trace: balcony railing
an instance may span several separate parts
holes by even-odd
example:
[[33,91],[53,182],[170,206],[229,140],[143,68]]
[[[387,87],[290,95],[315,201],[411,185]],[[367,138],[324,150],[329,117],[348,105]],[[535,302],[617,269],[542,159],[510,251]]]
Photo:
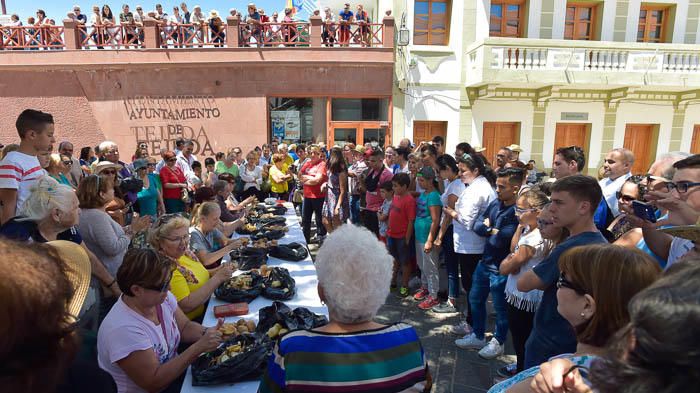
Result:
[[484,70],[582,71],[617,73],[700,73],[700,51],[697,46],[672,44],[660,44],[556,40],[497,38],[488,38],[483,42],[469,48],[467,54],[467,69],[477,74]]
[[324,24],[319,17],[312,17],[309,22],[249,24],[241,24],[237,17],[229,17],[223,25],[217,26],[206,24],[177,24],[163,25],[154,19],[148,18],[142,24],[100,25],[83,25],[71,20],[65,20],[63,26],[26,26],[18,27],[0,26],[0,50],[59,49],[132,49],[230,47],[378,47],[393,48],[394,40],[394,21],[392,17],[385,17],[382,24],[352,23],[336,23]]

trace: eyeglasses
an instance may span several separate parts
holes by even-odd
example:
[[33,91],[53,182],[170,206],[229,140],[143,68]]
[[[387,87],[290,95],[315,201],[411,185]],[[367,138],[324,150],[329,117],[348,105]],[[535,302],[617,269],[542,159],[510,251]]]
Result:
[[618,199],[622,199],[624,202],[628,202],[628,203],[633,201],[637,199],[636,198],[632,196],[622,194],[619,190],[616,194],[616,198]]
[[532,211],[536,211],[538,209],[534,208],[530,208],[526,209],[518,208],[516,205],[515,209],[515,213],[518,214],[524,214]]
[[172,158],[167,160],[169,162],[176,162],[177,160],[177,158]]
[[166,279],[164,283],[162,285],[158,286],[143,286],[143,288],[150,290],[157,291],[161,293],[167,292],[168,289],[172,278],[172,274],[168,279]]
[[561,271],[559,278],[557,282],[557,288],[560,289],[563,287],[568,288],[574,291],[578,294],[580,295],[584,295],[587,293],[584,289],[568,280],[565,277],[565,273]]
[[147,166],[150,167],[156,167],[157,164],[155,163],[148,163]]
[[187,235],[180,237],[173,238],[167,237],[162,237],[167,240],[176,243],[174,242],[181,243],[185,243],[189,242],[190,238],[190,236],[188,233]]
[[63,161],[63,164],[66,165],[72,165],[72,161]]
[[676,189],[679,194],[683,194],[688,192],[689,188],[693,187],[700,186],[700,182],[680,182],[678,183],[670,182],[666,184],[666,185],[669,191]]

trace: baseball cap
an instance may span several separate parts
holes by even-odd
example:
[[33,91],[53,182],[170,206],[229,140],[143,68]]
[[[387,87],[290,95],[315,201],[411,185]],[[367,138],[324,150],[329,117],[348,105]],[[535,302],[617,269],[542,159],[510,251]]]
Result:
[[423,166],[416,176],[423,177],[427,179],[432,179],[436,178],[434,169],[430,166]]

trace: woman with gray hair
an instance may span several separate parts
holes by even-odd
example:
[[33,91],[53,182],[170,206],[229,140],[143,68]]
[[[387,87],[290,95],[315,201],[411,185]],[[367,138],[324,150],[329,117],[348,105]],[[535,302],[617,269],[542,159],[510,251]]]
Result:
[[318,291],[321,301],[327,304],[330,322],[326,325],[312,330],[298,330],[285,334],[277,344],[269,360],[267,369],[262,377],[259,392],[314,391],[337,389],[341,385],[351,387],[353,392],[430,392],[431,380],[422,346],[415,330],[409,325],[402,323],[383,325],[372,320],[388,295],[392,273],[392,258],[382,243],[368,230],[352,225],[343,225],[328,236],[318,253],[315,266],[318,274]]

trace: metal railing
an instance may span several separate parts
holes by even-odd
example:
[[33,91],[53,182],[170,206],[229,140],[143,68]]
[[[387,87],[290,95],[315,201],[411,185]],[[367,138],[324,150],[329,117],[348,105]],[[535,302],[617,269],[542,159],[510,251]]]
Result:
[[23,49],[34,50],[43,49],[47,50],[52,49],[62,49],[65,47],[63,35],[64,31],[64,26],[0,26],[0,32],[1,42],[0,48],[8,50],[19,50]]
[[323,23],[322,43],[326,46],[339,46],[343,47],[352,46],[368,47],[377,46],[383,46],[383,24],[361,23],[339,23]]
[[158,25],[158,33],[160,37],[160,46],[163,48],[182,48],[223,47],[226,42],[226,26],[212,26],[203,23],[201,24],[182,24]]
[[77,33],[79,37],[79,47],[83,49],[119,49],[144,48],[143,26],[133,24],[123,24],[121,25],[90,25],[92,26],[80,25],[77,26]]

